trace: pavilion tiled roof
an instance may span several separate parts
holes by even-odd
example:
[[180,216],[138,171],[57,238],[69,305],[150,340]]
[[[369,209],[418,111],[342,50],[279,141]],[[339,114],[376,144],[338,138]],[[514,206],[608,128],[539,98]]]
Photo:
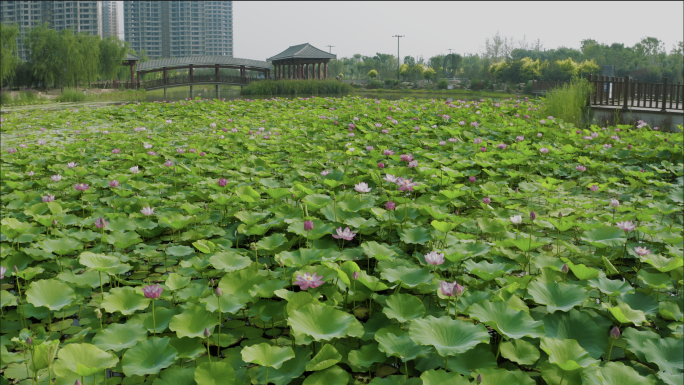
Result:
[[195,56],[187,57],[152,60],[142,63],[138,63],[136,67],[137,71],[146,70],[167,67],[171,68],[181,66],[186,66],[190,64],[197,65],[212,65],[216,64],[234,66],[244,66],[248,69],[271,69],[271,64],[265,61],[246,59],[234,58],[227,56],[214,55],[216,56]]
[[284,51],[274,56],[265,60],[270,61],[286,59],[337,59],[335,54],[328,53],[313,46],[308,43],[297,45],[290,47]]

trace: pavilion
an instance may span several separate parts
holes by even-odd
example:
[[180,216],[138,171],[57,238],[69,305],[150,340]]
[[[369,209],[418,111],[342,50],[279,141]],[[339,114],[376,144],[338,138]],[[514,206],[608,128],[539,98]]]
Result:
[[336,55],[325,52],[307,43],[289,47],[284,51],[266,60],[271,62],[274,68],[274,79],[328,79],[328,62],[332,59],[336,59]]

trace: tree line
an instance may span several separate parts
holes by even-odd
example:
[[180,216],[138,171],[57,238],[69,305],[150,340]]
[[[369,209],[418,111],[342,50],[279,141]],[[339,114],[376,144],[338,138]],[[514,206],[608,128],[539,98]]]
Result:
[[20,31],[16,25],[0,24],[1,53],[0,72],[0,80],[4,88],[9,85],[35,87],[75,87],[88,85],[95,80],[110,80],[124,76],[127,68],[120,66],[128,51],[128,44],[113,36],[103,39],[99,36],[89,34],[85,32],[75,33],[73,29],[66,29],[59,31],[52,29],[46,23],[27,30],[26,35],[22,40],[26,54],[26,61],[21,60],[18,54],[17,39]]
[[422,79],[466,78],[474,82],[495,82],[520,83],[532,80],[567,81],[575,77],[601,73],[601,65],[614,65],[615,76],[623,77],[628,75],[640,82],[659,82],[666,76],[669,82],[681,82],[684,71],[683,62],[683,42],[678,42],[668,53],[665,48],[663,42],[656,38],[646,37],[632,47],[626,46],[622,43],[604,44],[591,39],[581,40],[579,49],[563,47],[546,50],[540,40],[528,42],[524,39],[520,41],[500,36],[498,32],[495,36],[487,39],[481,52],[474,54],[453,54],[445,67],[445,55],[435,55],[429,58],[405,56],[398,68],[397,58],[393,55],[378,53],[372,57],[359,54],[334,60],[329,63],[331,73],[347,79],[398,79],[405,81],[414,81]]

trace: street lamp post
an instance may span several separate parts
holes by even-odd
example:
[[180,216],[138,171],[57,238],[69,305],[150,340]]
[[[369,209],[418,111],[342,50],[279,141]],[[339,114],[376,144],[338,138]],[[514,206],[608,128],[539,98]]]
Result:
[[331,48],[336,46],[329,45],[325,46],[329,48],[329,53],[331,53]]
[[397,59],[398,63],[397,72],[397,80],[401,79],[400,78],[399,75],[400,75],[399,71],[400,65],[399,45],[399,42],[401,37],[406,37],[403,35],[395,35],[391,37],[397,37]]

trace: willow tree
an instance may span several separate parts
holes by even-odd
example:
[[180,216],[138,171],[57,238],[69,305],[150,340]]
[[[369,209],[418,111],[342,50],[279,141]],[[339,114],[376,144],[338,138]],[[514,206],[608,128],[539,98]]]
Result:
[[17,41],[16,39],[19,33],[19,29],[14,25],[8,25],[2,24],[0,27],[0,84],[4,83],[7,80],[11,80],[15,73],[18,62]]
[[50,83],[55,83],[57,79],[61,79],[64,73],[63,66],[63,56],[61,52],[60,38],[58,32],[48,27],[47,23],[28,30],[26,39],[24,40],[28,51],[28,57],[31,64],[31,68],[36,78],[43,82],[44,86],[48,87]]

